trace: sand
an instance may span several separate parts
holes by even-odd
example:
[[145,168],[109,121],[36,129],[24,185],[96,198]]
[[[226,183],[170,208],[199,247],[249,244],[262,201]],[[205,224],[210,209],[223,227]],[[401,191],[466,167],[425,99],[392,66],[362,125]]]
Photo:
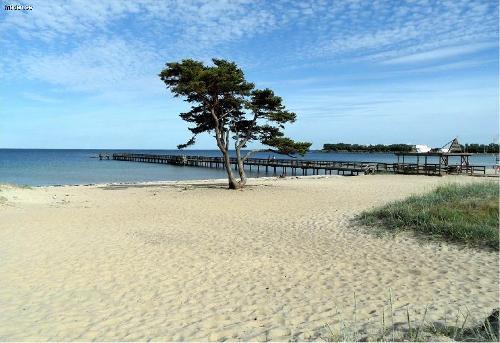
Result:
[[[378,175],[372,176],[250,180],[249,188],[242,191],[227,190],[223,181],[174,182],[153,184],[44,187],[27,189],[8,186],[0,186],[0,340],[65,340],[199,340],[314,340],[325,334],[325,323],[335,330],[343,324],[370,332],[380,329],[383,308],[388,322],[389,289],[393,291],[397,325],[404,323],[407,306],[414,320],[419,321],[424,307],[428,306],[427,321],[455,320],[458,310],[471,312],[472,320],[483,318],[499,303],[498,253],[444,243],[423,243],[407,234],[390,237],[378,237],[352,225],[351,220],[358,212],[416,193],[422,193],[447,182],[482,182],[481,178],[458,176],[441,177]],[[356,324],[352,323],[356,294]]]

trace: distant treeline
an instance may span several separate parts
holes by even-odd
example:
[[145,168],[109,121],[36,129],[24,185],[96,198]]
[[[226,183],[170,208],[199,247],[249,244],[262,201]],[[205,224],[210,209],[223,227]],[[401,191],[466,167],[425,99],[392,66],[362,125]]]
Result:
[[495,143],[491,143],[489,144],[469,144],[461,145],[465,152],[474,153],[499,153],[500,149],[500,144]]
[[396,144],[384,145],[382,144],[370,145],[352,144],[342,143],[338,143],[334,144],[323,144],[323,151],[333,151],[356,152],[408,152],[413,149],[413,145],[401,144]]
[[[356,144],[338,143],[332,144],[328,143],[323,145],[323,151],[329,152],[333,151],[352,152],[409,152],[414,149],[414,145],[402,144],[397,144],[383,145],[385,144],[367,145]],[[500,145],[496,143],[492,143],[488,144],[469,144],[461,145],[463,151],[471,153],[499,153]]]

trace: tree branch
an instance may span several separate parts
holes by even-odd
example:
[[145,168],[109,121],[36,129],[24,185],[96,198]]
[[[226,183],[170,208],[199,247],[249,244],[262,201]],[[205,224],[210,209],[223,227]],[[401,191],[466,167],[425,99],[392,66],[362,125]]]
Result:
[[[242,139],[238,145],[238,146],[240,149],[248,142],[251,137],[250,133],[249,135],[248,133],[245,138]],[[254,114],[254,117],[252,121],[252,126],[255,126],[256,123],[258,118],[258,114],[256,111]]]
[[239,145],[239,132],[236,127],[234,128],[235,134],[235,150],[237,151],[239,151],[237,150],[241,148]]
[[224,150],[226,149],[224,144],[222,134],[219,125],[219,120],[215,113],[214,108],[215,107],[211,107],[210,110],[211,115],[214,120],[215,126],[215,136],[219,149]]
[[258,149],[250,151],[243,156],[242,161],[244,161],[253,155],[260,152],[272,152],[277,154],[284,155],[288,156],[292,158],[297,158],[297,157],[290,154],[285,154],[277,150],[273,149]]
[[229,138],[230,134],[230,129],[228,128],[226,132],[226,150],[229,151],[229,144],[230,136]]
[[197,136],[195,133],[187,142],[183,144],[180,144],[176,147],[179,149],[183,149],[194,144],[196,142],[196,138]]

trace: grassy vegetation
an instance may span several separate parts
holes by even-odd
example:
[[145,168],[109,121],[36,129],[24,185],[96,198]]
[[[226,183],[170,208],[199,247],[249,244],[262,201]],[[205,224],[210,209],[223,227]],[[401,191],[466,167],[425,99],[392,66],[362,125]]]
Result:
[[399,326],[395,327],[392,309],[389,319],[383,316],[381,325],[378,334],[373,334],[367,335],[366,332],[357,329],[356,323],[342,322],[337,329],[325,323],[325,330],[318,336],[321,340],[329,342],[352,342],[361,341],[384,342],[426,342],[445,341],[468,342],[498,342],[500,337],[499,332],[499,313],[498,309],[492,311],[492,313],[483,321],[470,326],[470,314],[468,311],[464,313],[458,312],[452,323],[434,323],[426,321],[427,307],[421,319],[412,318],[407,307],[405,316],[406,322],[406,327]]
[[497,182],[484,182],[465,185],[451,184],[439,187],[431,193],[419,196],[412,196],[404,200],[391,203],[381,208],[361,213],[357,218],[362,224],[379,227],[396,233],[403,230],[412,230],[417,233],[432,238],[437,238],[479,246],[486,246],[499,250],[499,190]]
[[[356,302],[356,298],[354,294],[354,307],[351,315],[352,321],[345,320],[337,308],[338,324],[330,326],[327,322],[323,329],[315,336],[315,340],[321,340],[329,342],[349,342],[362,341],[385,342],[402,342],[406,341],[417,342],[450,341],[477,342],[498,342],[500,337],[499,330],[499,309],[493,309],[489,316],[482,321],[472,320],[471,314],[466,307],[466,311],[458,311],[455,317],[438,321],[428,321],[428,306],[421,315],[417,316],[415,312],[410,310],[409,304],[405,309],[400,308],[396,310],[393,305],[393,293],[389,288],[389,297],[379,310],[381,316],[380,325],[369,332],[359,328],[360,326],[356,319],[358,308]],[[404,321],[406,325],[401,325]]]

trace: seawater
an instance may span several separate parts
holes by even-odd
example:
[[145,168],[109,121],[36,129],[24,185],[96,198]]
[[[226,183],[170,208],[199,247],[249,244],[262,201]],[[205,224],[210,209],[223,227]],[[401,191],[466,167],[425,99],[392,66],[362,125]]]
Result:
[[[153,164],[107,160],[100,161],[98,157],[99,153],[111,153],[123,152],[157,154],[167,154],[213,156],[222,156],[218,150],[79,150],[15,149],[0,149],[0,183],[8,183],[33,186],[56,185],[133,182],[226,178],[225,170],[221,169]],[[299,158],[315,160],[354,161],[379,162],[392,163],[397,161],[395,154],[375,153],[328,153],[317,151],[312,151]],[[470,156],[470,164],[493,166],[495,162],[495,155],[482,154]],[[261,153],[254,156],[264,158],[287,158],[289,157],[265,153]],[[256,172],[249,172],[249,177],[257,177]],[[436,161],[428,159],[429,164]],[[411,162],[405,158],[405,162]]]

